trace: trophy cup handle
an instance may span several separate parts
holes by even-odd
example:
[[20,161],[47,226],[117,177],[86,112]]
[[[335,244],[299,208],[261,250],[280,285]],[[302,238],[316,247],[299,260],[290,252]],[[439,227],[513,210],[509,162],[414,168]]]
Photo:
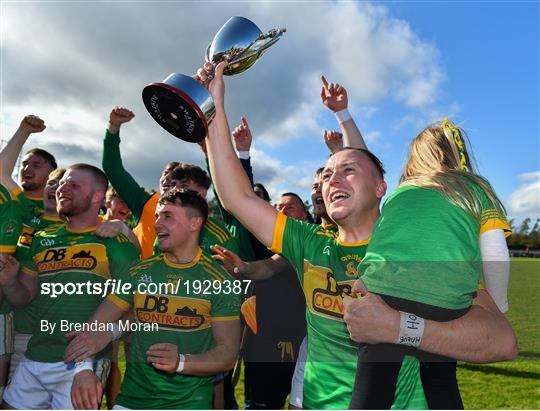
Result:
[[207,62],[211,61],[210,58],[210,49],[212,44],[210,43],[207,47],[205,55],[205,59]]
[[[261,34],[255,43],[258,43],[256,47],[259,55],[261,55],[270,47],[277,42],[286,31],[286,27],[281,29],[273,29],[269,30],[266,34]],[[254,46],[252,44],[250,47]]]

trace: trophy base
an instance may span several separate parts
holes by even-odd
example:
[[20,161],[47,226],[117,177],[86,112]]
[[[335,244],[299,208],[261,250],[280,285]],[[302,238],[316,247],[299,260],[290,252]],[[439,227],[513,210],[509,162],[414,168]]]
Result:
[[[142,95],[145,106],[148,111],[157,123],[161,125],[164,129],[174,136],[185,141],[197,143],[201,141],[206,137],[208,130],[208,125],[213,113],[208,113],[205,115],[197,103],[185,92],[167,82],[169,78],[163,83],[153,83],[147,86],[143,90]],[[190,77],[179,74],[174,75],[179,76],[186,77],[209,94],[200,84]],[[187,80],[182,78],[184,84]],[[189,85],[194,86],[191,82]]]

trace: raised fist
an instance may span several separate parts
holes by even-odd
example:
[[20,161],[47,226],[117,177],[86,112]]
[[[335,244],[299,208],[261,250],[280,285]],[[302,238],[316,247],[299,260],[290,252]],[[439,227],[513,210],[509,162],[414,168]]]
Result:
[[132,120],[134,116],[135,116],[133,112],[123,107],[114,107],[110,114],[109,124],[113,126],[119,127],[123,124],[128,122]]
[[46,128],[45,124],[43,120],[37,116],[32,115],[28,115],[23,118],[20,124],[20,128],[28,133],[35,133],[42,132]]

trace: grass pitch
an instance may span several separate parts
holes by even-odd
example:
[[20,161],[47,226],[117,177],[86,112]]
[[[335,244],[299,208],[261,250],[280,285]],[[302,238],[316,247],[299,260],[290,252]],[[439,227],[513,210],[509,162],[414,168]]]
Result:
[[471,409],[540,409],[540,259],[512,259],[509,295],[510,309],[507,315],[517,335],[520,353],[518,358],[512,362],[478,365],[462,363],[458,364],[458,380],[465,407]]
[[[520,353],[518,358],[511,362],[478,365],[465,363],[458,363],[458,380],[464,403],[466,409],[540,409],[540,259],[532,259],[518,258],[512,260],[509,296],[510,309],[507,315],[514,328],[518,337]],[[238,404],[242,409],[244,404],[243,381],[243,368],[235,392]],[[120,366],[123,372],[125,366],[122,352]]]

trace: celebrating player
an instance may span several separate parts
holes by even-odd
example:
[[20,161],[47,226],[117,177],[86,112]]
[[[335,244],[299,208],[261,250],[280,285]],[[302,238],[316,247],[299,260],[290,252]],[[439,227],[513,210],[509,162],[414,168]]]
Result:
[[[35,234],[30,253],[31,259],[22,262],[21,273],[18,277],[19,264],[15,258],[9,257],[2,260],[4,267],[0,272],[0,283],[7,299],[16,308],[24,307],[36,297],[36,307],[40,316],[40,327],[32,334],[25,357],[16,369],[10,384],[4,394],[4,403],[13,408],[72,408],[70,391],[73,380],[73,369],[62,362],[67,343],[65,325],[84,323],[94,311],[102,299],[102,295],[73,291],[72,287],[96,283],[104,283],[108,278],[115,277],[123,264],[132,264],[139,253],[124,235],[109,239],[99,238],[92,234],[99,221],[98,212],[103,202],[107,186],[107,179],[101,170],[86,164],[77,164],[68,168],[61,180],[56,193],[58,213],[66,218],[66,224],[55,225]],[[106,362],[100,358],[96,363],[96,372],[105,374]],[[43,291],[54,289],[61,285],[64,291],[53,298],[51,294]]]
[[[208,212],[206,201],[195,191],[172,189],[160,197],[155,225],[161,253],[134,266],[130,271],[131,284],[135,287],[142,282],[151,281],[156,284],[180,283],[176,290],[162,291],[152,294],[138,291],[133,294],[110,294],[88,322],[109,323],[119,320],[125,311],[132,309],[137,324],[158,324],[158,331],[145,331],[143,327],[138,327],[132,334],[132,343],[125,377],[116,404],[122,408],[193,409],[212,409],[212,375],[231,369],[237,357],[240,336],[239,313],[240,291],[233,286],[233,279],[200,248],[198,238]],[[90,333],[76,333],[66,352],[66,361],[81,360],[98,351],[112,339],[112,332]],[[96,408],[99,382],[95,374],[89,371],[81,371],[76,377],[72,390],[74,407],[83,409]],[[207,281],[220,289],[212,288],[212,292],[197,292],[194,285]]]
[[[310,408],[347,407],[352,393],[352,380],[356,367],[353,363],[355,358],[355,346],[350,342],[343,318],[342,298],[351,292],[353,283],[357,277],[356,265],[365,253],[367,242],[379,213],[379,203],[386,190],[380,163],[368,150],[345,149],[336,153],[329,159],[325,169],[327,177],[323,184],[323,196],[329,215],[338,227],[338,234],[335,238],[319,228],[307,225],[285,217],[255,195],[233,153],[224,106],[224,86],[222,74],[225,64],[221,63],[215,70],[215,77],[207,84],[216,105],[216,116],[211,125],[207,145],[210,165],[216,189],[225,207],[264,243],[290,260],[295,266],[306,293],[308,305],[308,331],[309,347],[304,386],[304,405]],[[406,387],[405,370],[398,381],[394,405],[417,407],[413,384]],[[196,73],[202,83],[207,81],[207,70],[212,71],[210,64]],[[455,334],[445,338],[458,339],[462,337]],[[401,368],[412,364],[406,360]]]

